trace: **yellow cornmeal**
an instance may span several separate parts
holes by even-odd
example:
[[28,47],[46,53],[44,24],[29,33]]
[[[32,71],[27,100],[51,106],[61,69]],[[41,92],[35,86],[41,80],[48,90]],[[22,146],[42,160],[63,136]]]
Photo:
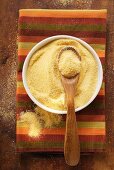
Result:
[[73,51],[69,50],[65,50],[61,55],[58,62],[59,68],[60,71],[62,75],[68,78],[70,78],[76,76],[81,70],[81,62],[78,57]]
[[[67,46],[71,46],[76,49],[79,54],[81,57],[81,69],[79,75],[79,80],[76,86],[75,101],[75,108],[82,106],[88,102],[92,96],[95,90],[97,82],[98,74],[98,69],[97,64],[94,58],[90,52],[82,45],[78,42],[74,40],[70,39],[59,39],[52,42],[51,42],[35,52],[30,60],[27,71],[27,83],[30,90],[33,96],[39,101],[46,106],[57,110],[66,110],[65,99],[65,95],[63,87],[61,81],[61,74],[58,67],[58,61],[57,57],[62,48],[66,47]],[[64,64],[67,66],[67,63]]]
[[32,137],[36,138],[34,137],[39,137],[43,128],[49,128],[59,125],[61,121],[61,115],[57,115],[57,114],[50,113],[38,107],[36,107],[33,112],[30,111],[22,112],[20,116],[20,120],[17,121],[18,126],[22,127],[25,126],[28,128],[28,136]]
[[41,129],[41,125],[39,120],[37,116],[34,112],[30,112],[29,111],[25,112],[22,112],[20,118],[20,120],[16,123],[20,124],[21,127],[23,123],[25,125],[27,126],[29,130],[28,131],[28,135],[31,137],[38,137],[40,135]]

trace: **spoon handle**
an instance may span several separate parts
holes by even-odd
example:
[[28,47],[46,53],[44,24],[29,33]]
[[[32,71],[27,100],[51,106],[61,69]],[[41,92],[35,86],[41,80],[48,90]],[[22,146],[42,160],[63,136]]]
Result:
[[80,157],[80,147],[78,133],[77,127],[76,116],[74,106],[74,97],[69,96],[71,97],[67,99],[67,109],[66,126],[66,130],[64,144],[64,154],[66,163],[71,166],[74,166],[78,164]]

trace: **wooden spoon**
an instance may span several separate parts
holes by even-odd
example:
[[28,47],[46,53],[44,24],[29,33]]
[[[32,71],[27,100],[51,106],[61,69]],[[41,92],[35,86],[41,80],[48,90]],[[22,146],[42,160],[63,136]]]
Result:
[[[61,76],[62,83],[66,94],[67,111],[66,124],[66,128],[64,144],[64,155],[66,163],[71,166],[74,166],[78,164],[80,157],[80,146],[78,132],[77,127],[76,116],[74,102],[75,89],[77,81],[78,81],[78,74],[73,77],[69,78],[67,78],[62,75]],[[76,55],[77,58],[77,55],[80,60],[82,59],[80,57],[76,50],[72,47],[66,47],[62,49],[58,56],[58,63],[60,58],[60,57],[62,53],[66,50],[72,50]]]

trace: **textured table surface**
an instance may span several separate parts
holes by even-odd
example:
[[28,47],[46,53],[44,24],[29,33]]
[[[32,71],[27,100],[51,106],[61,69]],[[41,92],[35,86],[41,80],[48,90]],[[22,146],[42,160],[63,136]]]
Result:
[[[114,170],[114,0],[9,0],[1,0],[0,3],[0,166],[2,170],[55,170],[68,170],[72,169],[81,170]],[[76,167],[70,167],[65,164],[63,155],[59,155],[30,153],[24,153],[20,154],[15,152],[15,116],[16,104],[15,100],[16,82],[16,69],[17,65],[16,52],[17,47],[16,44],[17,31],[18,23],[18,10],[24,8],[50,8],[79,9],[95,9],[108,8],[107,36],[106,64],[106,131],[107,135],[106,142],[106,152],[98,154],[93,154],[86,156],[81,156],[80,164]]]

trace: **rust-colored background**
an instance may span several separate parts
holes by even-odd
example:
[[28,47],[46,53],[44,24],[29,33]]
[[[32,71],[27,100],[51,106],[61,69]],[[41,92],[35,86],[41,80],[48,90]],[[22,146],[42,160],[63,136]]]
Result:
[[[68,170],[72,169],[81,170],[114,170],[114,0],[0,0],[0,164],[1,170],[63,170]],[[106,153],[93,154],[86,156],[81,156],[80,164],[76,167],[70,167],[65,164],[63,155],[40,154],[34,153],[16,153],[15,148],[15,112],[16,104],[15,100],[16,82],[16,65],[17,67],[16,51],[17,47],[16,42],[18,22],[18,10],[22,8],[52,8],[85,9],[95,9],[108,8],[107,36],[106,64],[106,131],[107,135],[106,148]]]

